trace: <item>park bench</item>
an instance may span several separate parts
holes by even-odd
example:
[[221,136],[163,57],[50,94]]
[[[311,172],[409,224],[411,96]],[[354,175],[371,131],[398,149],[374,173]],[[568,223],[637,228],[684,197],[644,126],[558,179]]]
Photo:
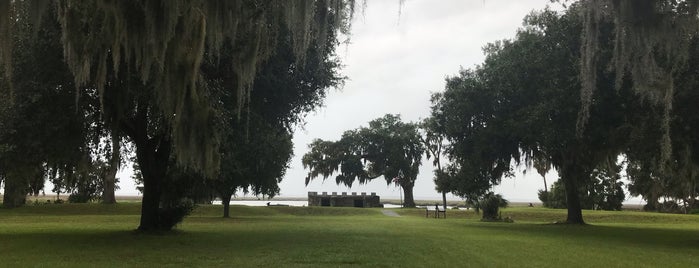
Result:
[[438,206],[440,205],[431,206],[427,205],[429,206],[425,206],[426,212],[426,217],[429,217],[431,213],[432,214],[434,218],[440,218],[440,214],[442,214],[446,219],[446,210],[442,207]]

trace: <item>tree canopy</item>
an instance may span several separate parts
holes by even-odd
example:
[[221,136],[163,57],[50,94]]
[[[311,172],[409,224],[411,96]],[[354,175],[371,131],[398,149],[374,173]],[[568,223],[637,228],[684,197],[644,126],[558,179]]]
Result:
[[[354,6],[354,1],[327,0],[319,1],[131,1],[28,1],[3,1],[0,5],[0,32],[26,35],[27,42],[46,42],[59,49],[50,56],[57,59],[56,74],[68,74],[60,78],[61,88],[72,92],[78,101],[97,101],[90,107],[98,119],[90,122],[78,120],[87,126],[99,125],[112,132],[113,137],[124,137],[135,145],[136,157],[144,185],[140,230],[169,229],[177,223],[177,214],[186,212],[189,205],[182,199],[191,176],[201,179],[219,176],[222,138],[247,138],[249,130],[259,130],[261,125],[270,125],[264,133],[281,133],[282,140],[289,140],[290,128],[300,121],[300,115],[312,110],[322,102],[327,88],[337,85],[340,80],[335,71],[339,66],[334,57],[338,32],[346,32]],[[7,56],[30,52],[17,44],[3,40],[0,53],[4,68],[4,81],[8,93],[25,94],[28,89],[24,84],[31,84],[30,73],[19,69],[25,61],[39,54],[28,54],[22,57]],[[253,101],[250,92],[260,80],[262,97]],[[51,31],[55,38],[48,39],[39,34],[46,29],[46,22],[56,26]],[[82,107],[74,108],[81,117],[85,111]],[[256,109],[261,103],[272,103],[263,109]],[[252,123],[248,120],[259,120],[261,114],[266,121]],[[275,72],[260,72],[266,68],[276,68]],[[21,31],[26,24],[33,30]],[[66,131],[66,135],[78,134],[74,131]],[[32,69],[42,66],[33,62]],[[274,59],[276,54],[283,62]],[[280,155],[288,158],[289,152]]]
[[[446,136],[450,144],[447,153],[453,163],[446,168],[452,191],[462,196],[473,197],[481,196],[502,178],[512,175],[512,164],[530,163],[544,161],[558,170],[565,188],[568,202],[568,223],[583,223],[579,198],[578,185],[586,185],[591,179],[592,172],[597,169],[612,170],[606,168],[606,163],[613,162],[625,147],[630,127],[629,115],[639,111],[639,103],[626,87],[617,91],[613,90],[613,74],[601,68],[597,69],[601,88],[605,86],[610,90],[600,90],[590,107],[589,124],[583,133],[579,134],[575,123],[579,113],[580,101],[574,92],[579,92],[581,85],[578,81],[578,64],[582,21],[577,12],[577,5],[562,14],[547,10],[527,16],[524,26],[513,40],[506,40],[486,46],[486,61],[474,70],[462,70],[458,76],[448,78],[444,96],[433,105],[433,116],[444,116]],[[601,57],[600,61],[611,61],[608,57]]]
[[306,184],[317,177],[322,176],[324,180],[336,173],[335,179],[336,183],[350,186],[356,181],[361,184],[382,176],[388,184],[395,183],[403,188],[405,198],[404,205],[408,207],[414,207],[413,190],[414,184],[418,174],[424,149],[417,125],[412,123],[405,123],[400,120],[400,116],[388,114],[383,117],[370,121],[368,126],[344,132],[341,139],[337,141],[327,141],[316,139],[309,146],[310,151],[304,155],[302,160],[304,167],[309,169],[309,173],[306,179]]
[[[216,116],[211,106],[210,93],[201,71],[204,60],[217,60],[225,46],[231,47],[230,59],[235,67],[228,70],[237,82],[227,89],[238,96],[238,109],[243,109],[260,65],[276,52],[281,33],[287,31],[292,41],[292,50],[299,63],[303,62],[308,50],[312,46],[323,54],[328,50],[333,50],[335,43],[328,46],[329,32],[341,31],[346,32],[349,28],[349,19],[354,11],[354,0],[290,1],[173,1],[79,1],[65,0],[49,1],[1,1],[0,6],[0,33],[12,33],[17,27],[17,22],[38,24],[43,19],[54,17],[60,22],[63,55],[78,88],[85,86],[97,88],[103,103],[115,101],[104,99],[104,89],[109,86],[110,77],[131,77],[146,85],[139,90],[151,90],[154,106],[168,123],[176,161],[185,166],[214,174],[218,166],[217,147],[220,142],[220,133],[209,122]],[[11,73],[11,55],[14,45],[4,39],[0,47],[0,57],[7,72]],[[15,11],[23,5],[31,5],[30,12],[24,15]]]
[[599,60],[605,52],[600,47],[605,29],[602,25],[611,21],[613,25],[613,61],[609,64],[616,72],[615,83],[617,88],[622,87],[626,81],[631,81],[633,90],[645,99],[661,106],[662,126],[663,133],[659,141],[662,145],[660,161],[667,162],[671,159],[672,150],[671,137],[671,113],[678,84],[684,79],[679,76],[688,65],[691,56],[695,50],[692,45],[699,33],[699,0],[653,0],[645,1],[623,0],[619,1],[601,0],[593,1],[582,1],[584,21],[582,35],[580,79],[583,85],[581,89],[581,101],[582,107],[578,121],[578,132],[583,130],[589,115],[589,108],[593,99],[593,93],[604,89],[598,88],[597,68],[608,64]]

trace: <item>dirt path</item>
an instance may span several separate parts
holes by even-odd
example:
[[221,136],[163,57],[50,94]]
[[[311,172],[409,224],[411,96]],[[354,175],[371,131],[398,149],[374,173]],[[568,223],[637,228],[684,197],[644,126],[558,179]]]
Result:
[[396,217],[402,217],[394,211],[392,210],[381,210],[381,211],[385,216]]

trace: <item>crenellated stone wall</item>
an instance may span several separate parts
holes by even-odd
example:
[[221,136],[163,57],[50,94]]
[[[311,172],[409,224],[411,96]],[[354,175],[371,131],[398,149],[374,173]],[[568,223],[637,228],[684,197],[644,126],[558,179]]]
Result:
[[329,194],[323,191],[320,195],[318,192],[308,192],[308,206],[320,206],[343,207],[384,207],[380,202],[380,198],[374,191],[368,196],[365,191],[360,194],[353,192],[350,194],[343,192],[339,195],[336,191]]

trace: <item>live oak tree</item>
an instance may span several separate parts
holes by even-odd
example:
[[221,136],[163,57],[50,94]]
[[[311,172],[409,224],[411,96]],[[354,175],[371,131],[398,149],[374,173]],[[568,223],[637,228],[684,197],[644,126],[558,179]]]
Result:
[[[103,97],[111,77],[131,78],[146,86],[140,88],[154,104],[151,108],[162,115],[163,123],[168,124],[168,133],[174,144],[172,148],[177,163],[211,174],[218,168],[217,156],[218,132],[208,123],[215,115],[211,110],[208,88],[202,85],[201,67],[205,60],[216,60],[225,45],[234,49],[230,59],[236,66],[228,71],[237,78],[237,83],[228,90],[238,95],[238,109],[242,109],[249,98],[249,93],[259,66],[275,52],[281,31],[288,30],[293,43],[293,53],[299,59],[304,59],[310,45],[314,43],[319,50],[326,51],[327,30],[346,31],[354,6],[354,1],[334,0],[310,1],[209,1],[163,2],[158,0],[138,1],[83,1],[57,0],[53,1],[28,1],[32,6],[31,18],[38,21],[50,16],[50,5],[55,7],[55,16],[61,24],[63,55],[72,73],[77,86],[94,86],[99,92],[103,104],[117,101]],[[12,21],[18,17],[13,10],[25,1],[3,1],[0,5],[0,31],[7,33],[14,31]],[[13,46],[3,40],[0,57],[7,68]],[[327,23],[331,17],[338,23]]]
[[[144,195],[140,230],[169,229],[169,224],[159,224],[161,198],[167,182],[168,168],[175,164],[212,178],[217,173],[220,165],[219,151],[221,127],[214,123],[218,115],[217,100],[213,97],[217,84],[204,71],[203,64],[216,62],[226,46],[232,50],[226,74],[235,78],[235,83],[223,89],[236,95],[238,101],[235,107],[242,112],[250,101],[250,91],[259,66],[273,55],[280,41],[280,33],[288,30],[288,36],[293,42],[293,54],[298,64],[306,58],[308,49],[312,45],[323,54],[335,46],[327,47],[328,31],[347,31],[354,4],[352,0],[294,1],[263,2],[250,0],[234,1],[210,1],[164,2],[156,0],[142,1],[81,1],[59,0],[55,1],[0,1],[0,32],[7,34],[17,31],[12,22],[18,19],[34,21],[51,20],[54,15],[61,26],[61,42],[64,60],[72,73],[75,87],[96,89],[105,117],[105,125],[117,126],[120,133],[136,144],[136,153],[144,180]],[[11,76],[12,52],[16,47],[2,39],[0,54],[7,76]],[[30,15],[23,17],[15,12],[19,6],[26,3],[32,5]]]
[[[451,145],[447,151],[454,164],[449,168],[455,193],[464,196],[482,195],[491,186],[498,183],[501,178],[512,174],[511,163],[520,163],[532,161],[536,158],[543,158],[559,171],[568,203],[567,223],[583,223],[580,201],[579,186],[589,181],[594,170],[616,158],[625,148],[630,126],[627,115],[641,110],[638,106],[639,102],[626,86],[614,91],[613,74],[600,67],[597,69],[599,86],[609,90],[600,90],[590,108],[587,127],[581,134],[577,130],[576,121],[580,108],[580,100],[576,93],[582,87],[577,78],[579,71],[580,32],[582,27],[582,20],[574,6],[562,15],[548,10],[526,17],[524,28],[519,31],[516,38],[492,44],[485,48],[486,61],[474,71],[463,70],[459,76],[448,79],[443,101],[437,107],[447,119],[446,124],[447,137]],[[609,53],[599,58],[600,62],[610,62]],[[607,44],[611,39],[607,34]]]
[[309,169],[309,173],[306,179],[306,184],[317,177],[322,176],[324,180],[337,173],[335,183],[350,186],[356,181],[362,184],[382,176],[388,184],[395,183],[402,187],[404,195],[404,206],[409,207],[414,207],[413,190],[418,173],[424,151],[424,147],[416,124],[402,122],[398,115],[387,114],[383,117],[370,121],[368,127],[345,131],[340,140],[336,141],[325,141],[318,139],[314,140],[309,146],[310,151],[304,155],[302,160],[304,167]]
[[[12,65],[2,69],[3,77],[0,88],[3,94],[0,137],[0,147],[4,148],[0,153],[0,171],[5,178],[5,190],[3,206],[14,207],[23,204],[28,189],[35,195],[42,189],[46,178],[58,174],[70,175],[89,170],[90,154],[96,139],[101,135],[97,99],[89,97],[92,93],[88,91],[84,93],[85,97],[76,101],[72,75],[63,62],[61,50],[59,24],[55,21],[44,21],[40,26],[34,25],[23,17],[13,21],[15,31],[3,38],[18,48],[12,51]],[[16,10],[17,14],[27,15],[27,7],[23,5]]]

